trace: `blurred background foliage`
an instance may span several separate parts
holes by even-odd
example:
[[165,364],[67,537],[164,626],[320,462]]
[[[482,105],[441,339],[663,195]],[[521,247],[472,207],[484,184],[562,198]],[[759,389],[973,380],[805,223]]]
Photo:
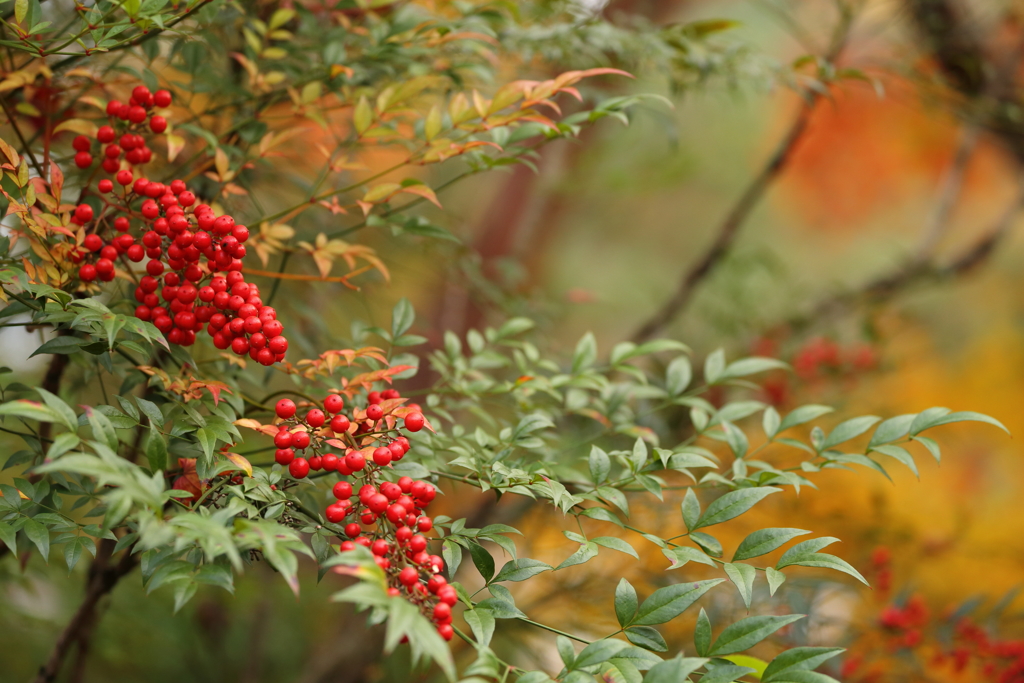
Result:
[[[1010,0],[947,2],[872,0],[858,4],[838,64],[853,71],[825,89],[779,175],[685,309],[663,327],[703,355],[717,348],[779,356],[796,369],[766,379],[763,399],[783,409],[809,402],[831,403],[846,413],[894,414],[942,404],[992,414],[1018,435],[1024,433],[1024,247],[1019,216],[1021,147],[1002,90],[976,81],[1017,83],[1024,7]],[[315,297],[281,296],[282,315],[306,335],[349,337],[353,324],[385,325],[395,301],[409,296],[418,312],[417,330],[438,347],[446,329],[461,335],[516,314],[534,318],[549,344],[568,353],[583,332],[592,330],[603,350],[632,335],[672,294],[682,273],[703,254],[740,196],[807,105],[791,88],[815,75],[801,57],[826,52],[842,20],[831,0],[622,0],[581,2],[521,4],[543,21],[536,28],[510,30],[499,70],[506,76],[538,77],[570,68],[617,66],[637,74],[629,92],[659,92],[674,105],[651,101],[632,111],[628,129],[612,121],[545,148],[532,169],[522,166],[468,178],[440,195],[446,210],[420,212],[454,239],[411,240],[371,226],[354,239],[375,249],[393,276],[366,280],[359,295],[340,285],[316,284]],[[823,493],[803,488],[799,500],[774,496],[735,526],[726,544],[761,526],[803,526],[811,518],[845,541],[840,554],[872,579],[873,590],[810,575],[781,589],[793,611],[810,613],[798,640],[852,648],[829,672],[845,681],[1022,681],[1006,674],[1024,605],[1011,592],[1024,576],[1024,467],[1018,444],[995,433],[954,426],[946,435],[942,466],[922,461],[921,484],[907,470],[892,470],[893,483],[859,472],[830,471],[818,480]],[[209,588],[173,617],[168,594],[145,599],[137,581],[116,590],[96,631],[84,681],[405,681],[412,675],[401,655],[379,658],[380,634],[327,598],[343,579],[329,575],[318,587],[307,570],[299,601],[263,565],[239,578],[235,597]],[[0,562],[1,682],[31,677],[74,606],[81,582],[67,582],[59,560],[45,566],[36,558],[26,566]],[[517,603],[535,618],[584,634],[606,632],[613,585],[625,574],[643,593],[658,587],[667,560],[651,545],[639,565],[615,553],[523,585]],[[528,532],[521,554],[557,564],[566,551],[557,514],[543,509],[516,523]],[[438,501],[438,512],[482,523],[515,520],[524,514],[515,500],[484,495]],[[543,666],[558,656],[532,633],[509,626],[493,646],[503,659]],[[0,364],[18,368],[16,379],[31,384],[43,369],[24,357],[34,345],[21,330],[0,331]],[[636,509],[634,524],[666,535],[680,520],[658,512],[678,505],[668,491],[665,506]],[[709,609],[713,624],[742,616],[742,604],[723,591]],[[693,624],[682,619],[665,631],[671,648],[687,647]],[[295,227],[328,230],[334,218],[308,212]],[[269,184],[252,191],[273,206],[294,203]],[[296,145],[331,144],[334,133],[313,128]],[[984,646],[961,618],[968,615],[990,631]],[[373,171],[389,165],[386,151],[359,160]],[[577,20],[544,25],[543,18],[569,9]],[[283,160],[278,172],[302,177],[305,165]],[[963,56],[972,41],[986,65]],[[949,34],[934,26],[943,19],[957,22]],[[434,187],[447,178],[424,176]]]

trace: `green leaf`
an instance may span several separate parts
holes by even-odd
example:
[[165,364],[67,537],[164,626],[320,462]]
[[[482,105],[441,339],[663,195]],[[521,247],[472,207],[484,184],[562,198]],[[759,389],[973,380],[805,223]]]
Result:
[[52,409],[59,419],[62,424],[71,432],[76,432],[78,428],[78,417],[72,408],[65,402],[57,396],[42,387],[36,387],[36,391],[42,396],[45,403]]
[[921,444],[928,450],[936,461],[937,462],[941,462],[941,451],[939,445],[931,438],[920,436],[916,436],[911,439]]
[[707,664],[708,660],[703,658],[684,658],[679,654],[675,658],[664,661],[652,667],[644,677],[643,683],[677,683],[688,680],[688,676]]
[[708,565],[714,567],[716,564],[713,559],[698,549],[686,546],[679,546],[670,548],[663,548],[662,552],[672,563],[668,570],[676,569],[681,567],[692,561]]
[[163,436],[152,422],[144,449],[149,465],[151,472],[167,471],[168,461],[168,448]]
[[767,662],[759,658],[747,655],[726,655],[723,659],[730,662],[735,665],[750,669],[754,672],[749,675],[756,679],[760,677],[767,666]]
[[908,434],[910,427],[916,416],[915,414],[905,414],[890,418],[880,423],[873,434],[869,444],[869,448],[898,439],[902,438]]
[[778,359],[767,357],[749,357],[732,362],[725,369],[721,376],[721,379],[731,379],[746,376],[763,372],[770,370],[788,368],[788,364]]
[[786,580],[786,576],[781,572],[769,566],[766,570],[766,576],[769,585],[770,595],[773,596],[777,590]]
[[580,550],[576,551],[567,557],[562,563],[555,567],[555,571],[587,562],[597,557],[597,543],[589,542],[580,546]]
[[43,344],[30,354],[29,358],[33,357],[40,354],[58,354],[67,355],[79,351],[82,347],[91,343],[89,340],[78,337],[62,335],[54,338]]
[[473,563],[487,584],[494,576],[495,570],[495,564],[494,559],[490,552],[477,542],[473,541],[468,541],[468,547]]
[[686,356],[679,356],[670,363],[666,370],[666,388],[671,396],[677,396],[683,393],[692,380],[693,373],[691,364],[689,360]]
[[713,657],[731,654],[744,651],[760,642],[781,628],[805,617],[807,615],[788,615],[782,616],[763,615],[748,617],[726,627],[709,650],[709,656]]
[[596,484],[601,484],[606,480],[610,471],[611,462],[607,452],[596,446],[592,446],[588,461],[592,481]]
[[693,528],[697,529],[718,524],[734,518],[746,512],[759,502],[769,495],[780,492],[781,489],[773,487],[759,487],[735,490],[727,493],[712,502],[701,516]]
[[964,411],[954,412],[943,415],[939,415],[929,416],[929,419],[918,421],[929,412],[927,410],[919,415],[910,428],[910,435],[915,436],[920,432],[935,427],[956,422],[969,421],[981,422],[995,426],[1009,434],[1009,430],[999,421],[989,416],[979,413],[971,411]]
[[917,466],[911,454],[905,449],[899,446],[888,444],[874,446],[871,450],[893,458],[903,464],[914,473],[916,477],[920,478]]
[[701,608],[695,627],[694,637],[694,641],[696,652],[703,657],[706,656],[710,649],[712,634],[712,629],[709,617],[707,615],[705,610]]
[[0,522],[0,540],[5,544],[12,554],[17,554],[16,537],[16,532],[9,523],[4,522]]
[[571,641],[565,636],[560,635],[556,637],[556,647],[561,658],[567,669],[571,669],[576,658],[575,649]]
[[60,419],[56,413],[50,408],[38,402],[24,399],[20,399],[0,404],[0,416],[11,416],[34,420],[42,422],[54,422]]
[[606,639],[593,642],[588,645],[578,654],[572,667],[574,669],[581,669],[587,667],[596,665],[606,661],[628,647],[627,643],[620,640]]
[[392,313],[392,338],[395,339],[401,336],[412,327],[415,319],[415,313],[411,304],[407,298],[402,298],[394,307]]
[[722,426],[725,436],[726,441],[736,458],[740,459],[745,456],[749,448],[749,442],[744,432],[734,425],[728,422],[723,422]]
[[756,569],[751,565],[740,563],[726,563],[723,568],[728,577],[736,586],[748,610],[749,610],[752,596],[753,584],[756,577]]
[[631,623],[637,612],[638,606],[638,600],[636,592],[633,586],[623,577],[617,586],[615,593],[614,606],[615,612],[620,626],[625,626]]
[[761,680],[765,683],[772,683],[778,680],[784,680],[787,673],[798,670],[813,670],[826,661],[844,652],[844,648],[808,647],[797,647],[786,651],[780,654],[772,660],[762,674]]
[[164,421],[164,417],[160,408],[154,403],[145,399],[137,398],[135,400],[141,410],[150,420],[156,426],[163,426]]
[[211,429],[204,427],[196,430],[195,435],[203,451],[207,463],[212,463],[213,459],[213,454],[216,447],[217,440],[217,436]]
[[29,540],[36,546],[43,558],[48,563],[49,550],[50,546],[50,538],[48,529],[41,523],[31,518],[27,520],[22,528]]
[[721,377],[725,367],[725,354],[723,349],[718,349],[713,352],[705,359],[704,368],[704,378],[708,385],[712,385],[718,382]]
[[829,434],[823,443],[821,449],[823,450],[828,449],[852,439],[864,433],[882,419],[875,416],[862,416],[845,421],[836,426]]
[[768,438],[771,439],[778,433],[781,423],[781,419],[777,410],[770,405],[764,412],[762,422],[762,426]]
[[792,427],[804,424],[833,411],[832,407],[812,404],[799,407],[788,414],[783,418],[777,433],[780,433]]
[[599,546],[615,550],[632,556],[639,560],[639,556],[634,548],[627,542],[622,539],[615,537],[602,537],[591,538],[591,542]]
[[641,605],[634,623],[638,625],[654,625],[668,622],[683,612],[713,587],[724,581],[724,579],[707,580],[683,583],[660,588],[650,595]]
[[709,667],[708,673],[701,678],[701,683],[731,683],[742,677],[755,672],[755,670],[749,667],[742,666],[731,664],[720,664]]
[[79,560],[83,550],[82,538],[80,536],[65,544],[63,551],[66,562],[68,566],[69,574],[73,571]]
[[847,562],[835,556],[819,553],[810,553],[803,555],[799,555],[789,558],[786,563],[777,565],[780,569],[786,566],[801,566],[833,569],[847,574],[855,578],[859,581],[866,585],[870,585],[860,573]]
[[785,552],[780,559],[779,568],[782,563],[787,562],[790,558],[816,552],[826,547],[841,541],[835,537],[819,537],[821,538],[810,539],[797,544]]
[[597,349],[596,340],[592,332],[587,332],[579,341],[574,351],[572,367],[572,374],[577,375],[591,367],[597,359]]
[[629,642],[642,648],[656,652],[667,652],[668,646],[662,635],[658,631],[652,627],[646,626],[636,626],[625,629],[624,633]]
[[697,522],[700,517],[701,509],[699,500],[692,487],[688,488],[681,505],[683,520],[688,530],[694,530]]
[[778,678],[773,679],[772,683],[840,683],[835,679],[822,673],[810,671],[792,670],[782,675]]
[[695,543],[706,553],[712,557],[720,558],[723,554],[723,549],[721,543],[714,537],[708,534],[701,532],[690,532],[689,539]]
[[733,556],[733,561],[748,559],[764,555],[780,547],[794,538],[811,533],[810,531],[792,528],[767,528],[753,532],[743,540]]
[[112,450],[116,451],[119,444],[117,435],[113,426],[107,416],[98,410],[91,407],[86,407],[85,412],[93,432],[95,438],[103,442]]
[[487,609],[478,607],[474,609],[463,611],[463,617],[470,627],[477,641],[478,646],[485,647],[489,645],[495,629],[495,619],[492,613]]
[[47,460],[52,460],[57,458],[76,447],[81,443],[81,439],[75,433],[69,432],[65,432],[55,437],[46,455]]
[[493,582],[502,582],[506,581],[515,582],[523,581],[543,572],[552,570],[551,566],[538,560],[526,558],[520,558],[507,562],[501,569],[496,577],[494,577]]

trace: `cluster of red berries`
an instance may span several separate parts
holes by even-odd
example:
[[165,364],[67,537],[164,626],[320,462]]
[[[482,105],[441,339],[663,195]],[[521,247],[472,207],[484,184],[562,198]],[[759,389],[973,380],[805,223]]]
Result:
[[[135,167],[150,162],[153,151],[147,147],[145,139],[131,129],[140,126],[149,120],[148,126],[151,131],[158,134],[166,131],[168,125],[167,118],[150,112],[153,107],[165,108],[171,105],[172,95],[168,90],[159,90],[152,94],[146,86],[139,85],[134,89],[128,103],[112,101],[105,107],[108,117],[130,124],[128,128],[119,138],[113,126],[104,126],[98,129],[96,139],[102,149],[103,160],[101,166],[109,175],[118,172],[122,158]],[[94,162],[93,141],[81,134],[72,142],[76,153],[74,161],[79,168],[89,168]]]
[[[96,185],[105,207],[98,217],[90,204],[78,204],[70,221],[88,229],[80,246],[72,254],[81,282],[110,281],[115,277],[115,262],[120,259],[137,263],[149,259],[135,289],[136,317],[153,323],[172,343],[190,346],[204,326],[218,349],[228,349],[268,366],[283,359],[289,345],[274,309],[263,304],[258,286],[246,282],[241,270],[250,230],[229,215],[218,216],[208,204],[196,204],[196,197],[180,179],[167,184],[134,177],[132,169],[121,167],[120,152],[128,148],[126,160],[131,166],[148,160],[148,149],[136,144],[142,138],[136,133],[148,114],[146,107],[170,105],[170,94],[163,90],[152,94],[143,86],[138,86],[129,104],[113,103],[108,108],[112,125],[99,128],[99,141],[112,141],[117,134],[113,127],[122,128],[121,143],[107,146],[103,168],[117,180],[101,179]],[[166,128],[166,119],[150,117],[149,128],[158,133]],[[81,135],[74,142],[76,150],[90,141]],[[76,163],[83,154],[91,158],[87,151],[79,151]],[[146,154],[132,155],[141,148]]]
[[[377,563],[389,578],[389,595],[408,599],[436,624],[440,635],[449,641],[454,633],[451,623],[452,608],[458,600],[455,590],[440,573],[443,563],[439,556],[429,554],[426,533],[433,529],[433,520],[422,512],[437,494],[431,483],[404,476],[395,478],[391,466],[410,452],[410,442],[397,428],[397,421],[389,414],[403,402],[397,390],[389,389],[382,392],[369,392],[365,410],[354,410],[353,420],[342,414],[344,399],[336,393],[324,398],[323,409],[313,406],[300,417],[296,404],[291,399],[281,399],[274,408],[280,421],[275,439],[275,462],[287,468],[292,478],[303,479],[313,470],[339,474],[339,479],[331,491],[336,501],[326,506],[325,517],[332,524],[343,525],[341,551],[353,550],[358,543],[370,549]],[[425,425],[425,420],[417,405],[404,408],[404,428],[410,432],[419,432]],[[323,451],[330,446],[346,449],[343,455]],[[311,453],[308,457],[296,454],[296,450]],[[357,438],[364,446],[357,449]]]

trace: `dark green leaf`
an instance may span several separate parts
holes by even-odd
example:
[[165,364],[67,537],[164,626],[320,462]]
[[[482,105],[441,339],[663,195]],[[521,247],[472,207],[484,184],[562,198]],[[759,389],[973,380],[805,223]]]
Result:
[[771,661],[760,679],[765,683],[772,683],[777,680],[783,680],[788,672],[799,670],[813,670],[826,661],[844,652],[843,648],[807,647],[797,647],[786,651],[780,654]]
[[681,505],[683,520],[688,530],[694,530],[696,522],[700,517],[701,509],[700,502],[692,488],[688,488]]
[[643,679],[643,683],[677,683],[688,680],[688,676],[707,664],[708,660],[703,658],[684,658],[680,655],[672,659],[663,661],[650,669]]
[[493,557],[490,552],[481,545],[473,541],[469,541],[468,546],[473,563],[483,578],[485,582],[489,582],[494,576],[495,570],[495,565]]
[[636,592],[632,585],[623,577],[617,586],[615,593],[614,606],[616,615],[620,626],[625,626],[631,623],[636,614],[638,607],[638,600]]
[[520,558],[506,563],[492,581],[499,582],[507,581],[516,582],[525,580],[540,573],[551,570],[551,566],[538,560],[526,558]]
[[733,556],[733,561],[754,558],[769,553],[796,537],[810,533],[810,531],[792,528],[767,528],[753,532],[743,540]]
[[89,344],[89,340],[77,337],[63,335],[54,338],[43,344],[34,351],[29,357],[30,358],[40,354],[61,354],[65,355],[74,353],[80,350],[82,346]]
[[654,625],[668,622],[683,612],[713,587],[724,581],[724,579],[714,579],[702,581],[689,582],[660,588],[650,595],[641,605],[634,623],[638,625]]
[[721,523],[734,518],[744,513],[766,497],[782,490],[774,487],[759,487],[735,490],[727,493],[712,502],[698,520],[694,528],[701,528]]
[[727,627],[719,636],[709,651],[709,656],[715,657],[744,651],[760,642],[779,629],[802,618],[807,615],[788,615],[782,616],[762,615],[745,618]]
[[642,648],[656,652],[665,652],[668,648],[667,644],[663,637],[657,630],[652,627],[646,626],[636,626],[625,629],[624,633],[629,642]]
[[22,529],[28,538],[38,549],[44,560],[48,561],[50,542],[49,530],[42,524],[34,519],[27,519]]
[[723,568],[728,577],[736,586],[748,610],[751,602],[754,581],[756,577],[756,570],[753,566],[742,563],[726,563]]
[[703,608],[701,608],[695,627],[694,638],[694,642],[696,651],[701,657],[706,656],[711,647],[712,629],[710,620]]

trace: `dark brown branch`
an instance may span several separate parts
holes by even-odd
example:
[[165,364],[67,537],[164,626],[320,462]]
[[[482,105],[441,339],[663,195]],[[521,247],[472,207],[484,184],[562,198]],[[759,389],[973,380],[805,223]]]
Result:
[[[715,239],[703,256],[684,273],[672,297],[654,314],[638,327],[630,339],[638,343],[652,338],[664,330],[689,304],[697,287],[721,262],[732,246],[740,230],[772,184],[784,169],[807,130],[811,115],[824,95],[815,90],[809,90],[798,112],[787,133],[758,175],[753,179],[716,231]],[[839,57],[846,42],[853,16],[844,13],[827,54],[824,59],[831,64]]]
[[86,593],[81,603],[67,626],[57,639],[45,664],[41,666],[34,683],[49,683],[55,680],[73,644],[77,642],[80,648],[87,648],[93,627],[97,617],[97,606],[101,598],[112,591],[120,579],[132,571],[137,564],[136,557],[128,549],[116,564],[110,564],[114,542],[105,538],[100,544],[96,558],[90,567],[86,583]]
[[828,297],[818,303],[806,314],[790,320],[788,326],[795,328],[805,327],[813,322],[830,319],[858,305],[865,304],[878,304],[888,300],[912,286],[927,282],[942,282],[969,274],[990,258],[1009,231],[1018,213],[1024,205],[1024,191],[1021,191],[1000,218],[987,233],[944,264],[923,261],[913,258],[892,272],[870,281],[857,290]]

